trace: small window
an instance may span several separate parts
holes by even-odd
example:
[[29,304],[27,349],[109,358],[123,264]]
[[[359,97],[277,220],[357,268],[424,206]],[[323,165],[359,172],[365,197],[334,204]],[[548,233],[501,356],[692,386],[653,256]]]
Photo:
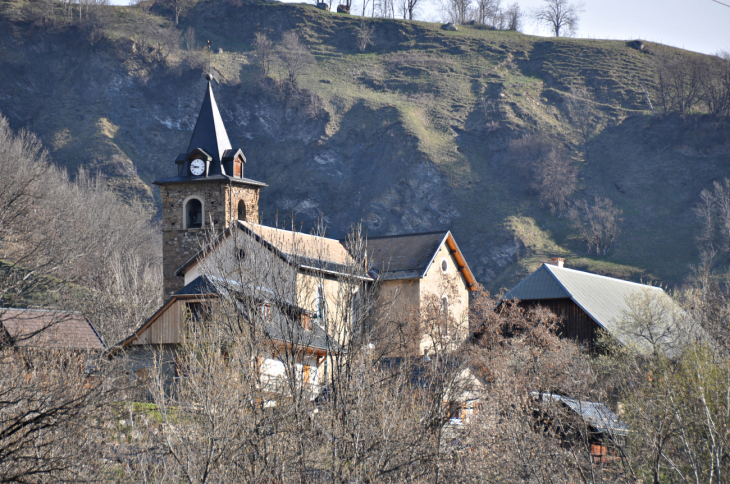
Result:
[[238,178],[242,178],[242,169],[243,165],[242,160],[240,156],[238,156],[235,161],[234,164],[234,176]]
[[306,330],[311,330],[311,318],[310,314],[305,312],[301,314],[300,319],[302,328]]
[[245,221],[247,212],[245,202],[241,199],[238,203],[238,220],[240,220]]
[[191,199],[187,202],[185,211],[186,213],[186,228],[191,229],[202,228],[202,220],[203,216],[202,205],[201,201],[197,199]]
[[244,249],[237,249],[236,252],[236,260],[241,261],[243,261],[245,258],[245,253]]
[[202,304],[198,302],[192,303],[187,303],[186,306],[189,313],[190,320],[194,322],[201,322],[204,318],[204,309]]
[[324,319],[325,315],[325,303],[324,288],[322,285],[318,285],[316,289],[316,310],[317,312],[316,317],[319,319]]
[[268,304],[263,304],[261,308],[262,319],[269,320],[271,316],[271,306]]
[[441,264],[441,269],[444,273],[448,271],[448,263],[446,259],[442,259]]
[[443,296],[441,300],[441,309],[440,309],[443,320],[440,330],[441,334],[445,336],[448,335],[449,311],[448,297]]

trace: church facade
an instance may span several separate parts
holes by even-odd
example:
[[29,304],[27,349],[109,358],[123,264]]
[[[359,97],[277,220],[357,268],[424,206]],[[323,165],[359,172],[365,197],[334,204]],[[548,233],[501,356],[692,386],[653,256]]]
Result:
[[[169,362],[167,372],[174,375],[174,351],[181,342],[187,324],[198,324],[201,319],[200,306],[237,290],[257,293],[245,304],[259,317],[264,317],[266,334],[279,345],[301,348],[300,372],[314,385],[321,379],[321,364],[334,352],[342,350],[338,343],[351,327],[359,291],[375,283],[391,302],[392,318],[411,318],[428,313],[432,320],[447,321],[436,328],[422,327],[413,350],[426,355],[434,345],[446,342],[454,349],[466,339],[469,331],[468,312],[469,293],[477,284],[450,231],[377,237],[365,241],[364,250],[356,254],[347,242],[260,224],[258,206],[261,189],[268,185],[245,177],[246,157],[241,149],[232,147],[215,100],[209,79],[200,113],[187,151],[176,158],[177,175],[153,182],[160,187],[162,206],[163,256],[165,305],[118,346],[136,354],[134,371],[143,374],[152,354],[161,351]],[[264,366],[276,377],[279,366],[273,350]],[[272,322],[278,318],[281,326],[276,329]]]

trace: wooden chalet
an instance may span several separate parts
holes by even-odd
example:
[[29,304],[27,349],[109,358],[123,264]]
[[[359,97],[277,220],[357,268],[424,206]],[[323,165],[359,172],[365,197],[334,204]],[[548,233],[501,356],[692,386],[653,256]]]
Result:
[[599,330],[605,330],[624,344],[628,344],[630,336],[622,333],[618,329],[618,324],[629,309],[627,302],[632,298],[642,296],[646,290],[655,293],[658,297],[670,299],[661,288],[594,274],[564,267],[562,259],[553,259],[552,263],[546,263],[518,284],[503,296],[502,300],[518,300],[523,307],[534,307],[539,305],[548,309],[562,319],[560,334],[594,349]]

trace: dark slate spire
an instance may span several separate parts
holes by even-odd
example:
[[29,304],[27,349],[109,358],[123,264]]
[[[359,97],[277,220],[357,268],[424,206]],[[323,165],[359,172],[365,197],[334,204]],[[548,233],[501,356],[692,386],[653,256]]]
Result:
[[213,164],[219,167],[225,151],[233,149],[231,145],[212,91],[211,81],[212,77],[208,74],[208,86],[187,152],[188,155],[197,148],[201,149],[210,155],[214,160]]

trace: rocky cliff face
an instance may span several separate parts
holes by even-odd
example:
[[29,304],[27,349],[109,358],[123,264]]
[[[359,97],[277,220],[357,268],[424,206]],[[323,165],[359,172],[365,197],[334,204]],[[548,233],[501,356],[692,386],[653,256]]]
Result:
[[[247,157],[245,176],[270,184],[260,195],[264,223],[289,223],[291,217],[307,231],[320,217],[332,237],[343,237],[352,223],[362,222],[370,235],[451,229],[477,277],[491,289],[510,286],[547,256],[562,255],[570,265],[620,276],[680,283],[696,255],[693,236],[697,226],[692,210],[702,189],[728,174],[730,143],[727,126],[699,115],[685,119],[658,119],[649,113],[640,85],[654,86],[653,56],[621,42],[549,39],[465,27],[456,32],[441,31],[438,25],[389,20],[372,20],[374,44],[363,54],[355,46],[357,19],[298,5],[210,0],[199,3],[181,22],[180,30],[194,27],[199,43],[211,38],[216,55],[170,48],[164,60],[154,57],[154,42],[143,41],[131,9],[120,6],[99,34],[74,25],[35,26],[7,14],[2,18],[3,41],[0,45],[0,110],[15,127],[36,131],[56,161],[73,173],[81,166],[103,173],[118,190],[159,207],[159,192],[150,182],[175,173],[174,157],[186,150],[204,91],[208,61],[217,79],[216,97],[233,146],[241,146]],[[536,131],[560,141],[580,173],[574,198],[607,197],[625,212],[622,235],[607,257],[590,256],[565,215],[542,207],[530,187],[529,175],[508,150],[510,141]],[[278,68],[263,82],[251,46],[255,31],[266,32],[276,43],[289,28],[299,32],[315,54],[316,66],[300,79],[297,93],[277,87]],[[564,107],[569,86],[576,81],[587,85],[593,130],[586,143]],[[170,27],[162,17],[152,14],[159,32]]]

